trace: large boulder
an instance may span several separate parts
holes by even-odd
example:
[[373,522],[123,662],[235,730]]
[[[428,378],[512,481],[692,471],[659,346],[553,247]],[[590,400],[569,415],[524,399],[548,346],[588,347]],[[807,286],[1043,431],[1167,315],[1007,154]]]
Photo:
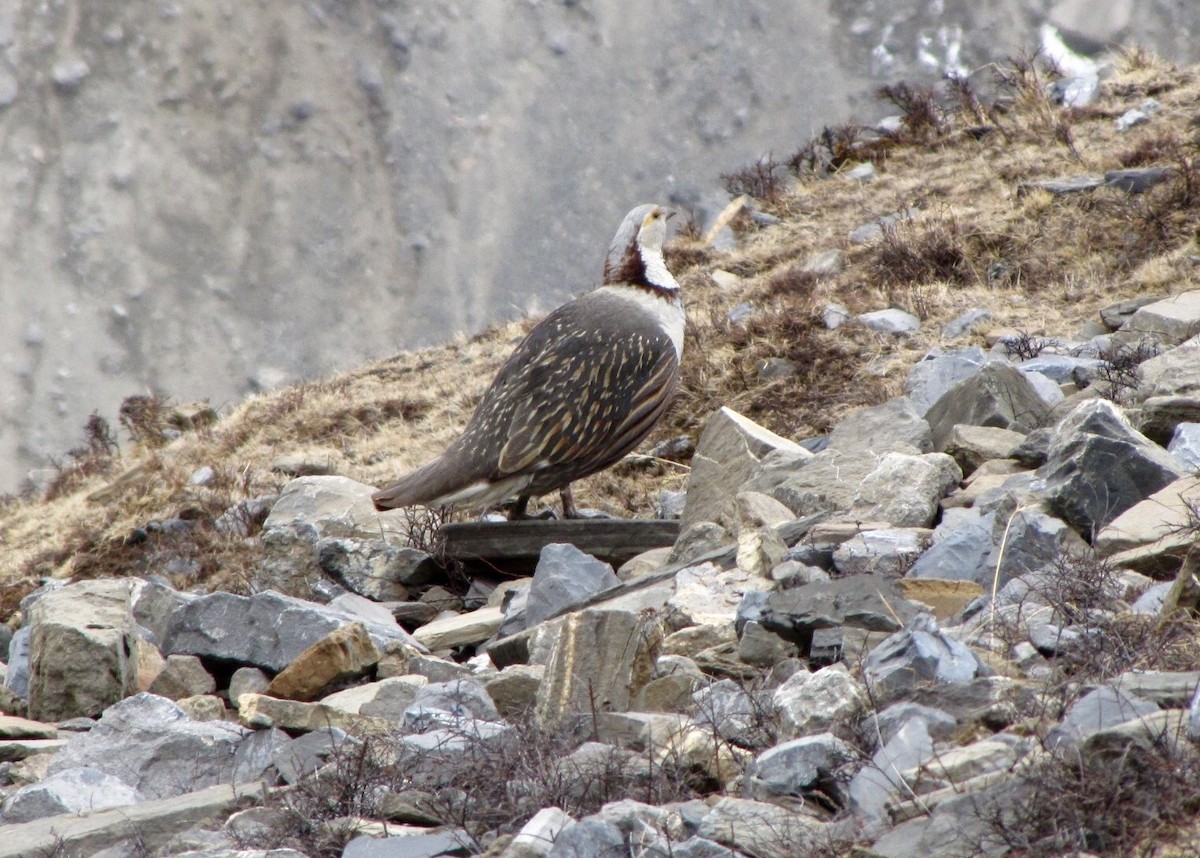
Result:
[[148,799],[164,798],[235,781],[235,752],[250,730],[222,721],[193,722],[173,701],[143,692],[108,708],[93,729],[70,740],[52,759],[49,766],[50,774],[78,768],[90,768],[116,778]]
[[993,362],[987,364],[978,372],[955,385],[938,399],[925,415],[930,425],[935,449],[944,451],[956,425],[961,424],[1009,429],[1026,434],[1047,422],[1049,411],[1045,402],[1038,394],[1026,374],[1012,366],[1001,362]]
[[627,710],[634,696],[654,675],[655,660],[661,645],[661,626],[655,618],[632,611],[588,609],[568,616],[560,622],[554,632],[544,679],[538,689],[536,716],[542,724],[556,723],[571,715],[609,711],[621,712]]
[[91,768],[84,767],[60,770],[35,783],[22,787],[5,800],[0,819],[4,824],[14,824],[44,817],[70,813],[83,813],[104,808],[134,804],[143,800],[141,793],[114,776]]
[[963,475],[961,470],[952,458],[944,453],[917,455],[891,452],[884,455],[860,485],[850,512],[859,521],[886,521],[894,527],[928,527],[934,522],[940,500],[957,486]]
[[763,458],[773,451],[784,451],[794,458],[805,459],[812,455],[797,444],[773,433],[730,408],[723,407],[710,416],[697,445],[688,479],[686,499],[680,525],[681,533],[698,521],[716,522],[731,532],[736,531],[736,496],[743,484],[754,474]]
[[1107,400],[1093,399],[1081,403],[1060,423],[1051,442],[1047,461],[1038,472],[1040,479],[1037,489],[1049,502],[1053,510],[1086,538],[1090,538],[1101,528],[1146,497],[1183,476],[1187,471],[1180,462],[1136,430],[1116,406]]
[[1179,344],[1200,333],[1200,290],[1189,290],[1139,307],[1125,323],[1122,329],[1143,334],[1152,334],[1168,344]]
[[949,352],[931,352],[910,368],[905,383],[905,391],[916,412],[925,417],[928,411],[943,395],[957,384],[978,373],[988,359],[980,348],[973,347]]
[[374,488],[342,476],[308,476],[294,479],[286,484],[264,523],[261,535],[265,556],[261,571],[267,586],[293,594],[307,596],[322,578],[320,542],[330,539],[353,539],[405,545],[404,519],[400,513],[381,514],[376,511],[371,498]]
[[[304,651],[338,628],[360,620],[357,616],[268,590],[248,597],[219,592],[195,599],[180,608],[172,617],[164,645],[165,652],[191,654],[205,658],[256,666],[273,671],[283,670]],[[367,621],[363,623],[372,641],[381,651],[388,642],[396,641],[425,649],[397,625]]]
[[44,594],[34,602],[30,611],[28,704],[30,717],[38,720],[54,721],[83,716],[94,716],[136,690],[137,656],[141,646],[131,608],[131,599],[137,583],[129,578],[77,582]]

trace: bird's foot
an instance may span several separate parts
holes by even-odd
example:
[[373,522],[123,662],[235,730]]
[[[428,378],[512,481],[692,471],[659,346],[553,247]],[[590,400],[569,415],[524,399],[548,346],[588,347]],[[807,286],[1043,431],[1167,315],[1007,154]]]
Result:
[[560,490],[560,498],[562,503],[563,515],[563,519],[576,519],[581,517],[575,504],[570,486],[569,485]]
[[553,510],[549,509],[545,509],[533,514],[528,513],[529,496],[521,496],[508,508],[508,521],[549,520],[557,518]]

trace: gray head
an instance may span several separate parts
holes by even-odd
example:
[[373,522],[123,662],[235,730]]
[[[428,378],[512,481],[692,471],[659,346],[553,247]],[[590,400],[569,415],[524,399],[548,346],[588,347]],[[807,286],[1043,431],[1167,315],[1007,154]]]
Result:
[[634,208],[626,215],[613,238],[604,265],[604,282],[644,282],[649,279],[651,284],[664,287],[675,287],[673,278],[661,283],[665,269],[662,259],[662,247],[667,234],[666,222],[674,213],[656,204],[643,204]]

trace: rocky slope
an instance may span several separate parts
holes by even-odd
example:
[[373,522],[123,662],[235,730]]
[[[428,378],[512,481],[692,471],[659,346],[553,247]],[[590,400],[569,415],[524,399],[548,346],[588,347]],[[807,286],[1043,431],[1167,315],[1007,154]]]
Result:
[[659,457],[628,462],[581,485],[580,502],[624,514],[682,507],[678,540],[615,570],[569,546],[546,547],[531,580],[478,574],[472,586],[439,563],[428,517],[373,513],[368,487],[444,444],[520,330],[519,324],[250,400],[227,416],[146,398],[126,403],[121,435],[98,420],[45,495],[0,508],[10,630],[4,709],[8,767],[0,853],[225,855],[240,847],[261,855],[664,855],[931,854],[1194,853],[1200,724],[1194,497],[1200,316],[1200,142],[1193,119],[1200,92],[1195,69],[1169,69],[1133,51],[1091,104],[1061,108],[1045,71],[1026,63],[1005,69],[994,105],[963,91],[892,90],[904,114],[884,129],[831,128],[784,165],[754,164],[730,183],[755,195],[730,211],[730,234],[682,235],[669,254],[690,301],[684,391],[654,440]]
[[1128,38],[1154,46],[1176,61],[1195,61],[1196,10],[1167,4],[1130,13],[1129,3],[1011,3],[983,8],[971,3],[781,4],[756,0],[725,8],[672,3],[660,8],[597,0],[584,3],[318,2],[305,4],[185,3],[113,2],[13,3],[0,10],[0,174],[5,263],[0,272],[0,453],[0,492],[17,491],[27,472],[60,455],[93,410],[112,420],[124,396],[152,392],[228,405],[253,391],[349,368],[360,362],[552,305],[590,284],[611,224],[639,199],[666,199],[703,213],[723,171],[751,154],[792,149],[818,125],[846,117],[849,104],[866,111],[875,81],[952,69],[980,69],[1036,39],[1047,18],[1087,50]]

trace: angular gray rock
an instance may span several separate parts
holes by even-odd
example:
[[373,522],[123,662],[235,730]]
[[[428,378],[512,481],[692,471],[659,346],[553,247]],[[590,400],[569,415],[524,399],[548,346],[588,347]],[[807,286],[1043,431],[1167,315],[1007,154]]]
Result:
[[907,397],[895,397],[879,405],[857,408],[845,415],[830,432],[829,448],[845,452],[856,451],[868,451],[880,456],[890,452],[917,454],[934,452],[930,425]]
[[954,516],[947,515],[934,533],[932,545],[911,565],[906,577],[972,581],[990,590],[995,582],[1000,588],[1016,577],[1053,568],[1065,556],[1082,554],[1087,551],[1087,545],[1072,528],[1060,519],[1032,507],[1017,508],[1011,498],[990,512],[979,507],[954,511]]
[[747,797],[769,800],[775,797],[804,797],[807,792],[817,789],[836,801],[840,801],[842,789],[839,776],[842,770],[857,759],[857,755],[849,745],[832,734],[826,732],[781,743],[760,754],[752,763],[747,772],[745,786]]
[[967,378],[978,373],[988,358],[978,346],[948,352],[932,351],[909,369],[905,383],[905,391],[914,409],[923,418],[935,402],[950,389]]
[[369,539],[342,537],[325,537],[315,543],[317,562],[322,571],[353,593],[378,601],[405,601],[408,597],[408,586],[428,583],[439,566],[428,553],[405,545],[390,545],[379,538]]
[[895,580],[885,575],[859,575],[806,585],[789,590],[772,592],[760,621],[764,627],[800,646],[802,654],[806,654],[815,631],[834,628],[843,625],[875,631],[894,632],[919,613],[918,608],[903,596]]
[[709,417],[696,448],[688,478],[687,495],[680,526],[681,533],[697,522],[705,521],[714,522],[732,532],[736,530],[736,495],[767,454],[777,450],[785,451],[795,458],[807,458],[812,455],[798,445],[771,432],[731,409],[723,407]]
[[885,808],[888,798],[904,783],[899,773],[917,767],[933,757],[933,744],[925,720],[919,717],[912,717],[904,723],[886,743],[873,756],[870,762],[856,773],[849,783],[848,792],[852,808],[866,831],[877,833],[885,817]]
[[1135,430],[1118,408],[1106,400],[1095,399],[1082,402],[1059,423],[1049,449],[1047,461],[1038,471],[1039,481],[1034,488],[1047,499],[1052,509],[1086,538],[1090,539],[1096,531],[1144,498],[1184,475],[1187,470],[1167,452]]
[[992,319],[991,313],[985,309],[977,308],[965,312],[956,317],[945,325],[942,330],[942,336],[946,339],[954,339],[975,330],[981,323]]
[[1097,732],[1111,728],[1136,718],[1159,712],[1161,707],[1150,701],[1144,700],[1119,688],[1107,684],[1092,690],[1071,705],[1047,738],[1048,745],[1053,748],[1065,742],[1075,743]]
[[[189,654],[281,671],[305,650],[333,631],[361,619],[350,614],[268,590],[248,597],[219,592],[195,599],[178,609],[172,617],[163,652]],[[389,642],[405,643],[424,651],[424,647],[394,623],[389,625],[367,621],[364,625],[375,644],[381,649]]]
[[115,777],[92,768],[80,767],[60,770],[35,783],[20,788],[6,799],[0,815],[0,822],[6,825],[67,813],[83,813],[99,809],[134,804],[143,800],[142,794]]
[[893,308],[863,313],[854,318],[872,330],[882,333],[897,335],[912,333],[920,330],[920,319],[914,315],[905,311]]
[[235,768],[235,752],[250,731],[234,724],[212,721],[194,722],[172,701],[142,692],[108,708],[92,730],[71,739],[51,760],[48,770],[51,774],[69,769],[88,767],[115,777],[150,799],[176,796],[213,785],[233,783]]
[[1049,413],[1046,404],[1036,391],[1026,375],[1010,365],[1000,362],[990,362],[977,372],[949,389],[931,406],[925,416],[931,427],[934,449],[944,451],[955,425],[962,424],[1005,428],[1025,434],[1046,423]]
[[335,759],[351,759],[360,743],[339,728],[329,727],[308,732],[292,739],[287,739],[273,748],[271,762],[286,784],[294,784]]
[[910,719],[919,719],[923,721],[930,737],[936,741],[945,741],[951,738],[957,726],[957,721],[954,716],[943,710],[912,701],[902,701],[891,705],[869,717],[865,723],[868,734],[875,738],[881,747],[891,740]]
[[549,631],[550,654],[544,678],[538,689],[535,717],[543,724],[556,723],[570,715],[600,711],[626,711],[633,697],[654,676],[654,665],[661,643],[661,627],[657,620],[645,614],[618,610],[587,609],[554,622],[557,627]]
[[456,726],[461,723],[479,720],[486,721],[501,721],[500,716],[489,694],[482,684],[472,679],[456,679],[448,682],[432,683],[417,689],[412,702],[405,711],[402,726],[408,731],[425,732],[434,727]]
[[885,521],[897,528],[932,526],[937,513],[939,501],[958,485],[963,476],[962,471],[952,458],[944,453],[918,455],[890,452],[882,457],[860,485],[849,513],[859,521]]
[[834,564],[838,571],[847,576],[871,574],[898,576],[907,571],[930,543],[930,532],[922,528],[883,528],[874,530],[865,530],[844,542],[833,551]]
[[533,626],[590,598],[621,583],[611,566],[569,544],[549,544],[542,549],[530,587],[525,612],[527,626]]
[[1200,333],[1200,289],[1180,293],[1143,306],[1137,309],[1125,324],[1123,330],[1155,335],[1168,344],[1177,345]]
[[945,448],[945,453],[951,456],[965,475],[969,475],[985,462],[991,460],[1009,458],[1013,452],[1025,439],[1026,435],[1005,428],[972,426],[960,424],[953,427]]
[[263,525],[261,539],[266,555],[261,572],[265,576],[268,586],[293,594],[309,595],[323,576],[318,561],[317,542],[325,538],[345,538],[382,541],[398,545],[405,545],[402,515],[376,513],[370,497],[375,488],[340,476],[308,476],[294,479],[286,484]]
[[1172,455],[1189,471],[1200,470],[1200,423],[1188,422],[1182,422],[1176,426],[1167,450]]
[[548,858],[628,858],[629,850],[623,834],[618,827],[595,816],[582,819],[574,825],[562,831],[547,854]]
[[174,654],[167,657],[165,665],[148,689],[150,693],[173,700],[199,695],[209,694],[216,690],[215,679],[206,671],[198,657],[189,655]]
[[755,858],[794,858],[798,855],[809,854],[820,836],[822,824],[814,818],[771,803],[730,797],[719,800],[703,818],[696,833],[701,837],[712,840]]
[[29,613],[29,715],[36,720],[55,721],[81,716],[93,716],[135,691],[139,643],[131,608],[132,595],[138,582],[133,579],[104,579],[78,582],[47,593],[35,601]]
[[1035,357],[1020,362],[1017,367],[1025,372],[1037,372],[1049,378],[1057,384],[1073,383],[1082,388],[1091,384],[1106,363],[1099,359],[1060,354],[1043,353]]
[[508,846],[505,854],[515,858],[539,858],[548,854],[554,842],[562,831],[574,825],[575,821],[569,814],[557,807],[548,807],[540,810],[524,825]]
[[381,838],[366,836],[355,837],[347,843],[341,854],[341,858],[463,858],[472,854],[471,844],[475,842],[466,831],[458,829],[429,833],[405,833]]
[[806,670],[799,670],[780,685],[773,693],[771,703],[778,714],[780,735],[785,738],[795,738],[833,729],[852,722],[868,708],[869,698],[864,687],[840,665],[832,665],[811,673]]
[[968,647],[940,630],[930,615],[920,615],[908,623],[905,629],[890,636],[878,645],[868,654],[863,667],[864,675],[874,694],[888,700],[915,693],[922,683],[940,683],[963,684],[986,672],[985,667]]

